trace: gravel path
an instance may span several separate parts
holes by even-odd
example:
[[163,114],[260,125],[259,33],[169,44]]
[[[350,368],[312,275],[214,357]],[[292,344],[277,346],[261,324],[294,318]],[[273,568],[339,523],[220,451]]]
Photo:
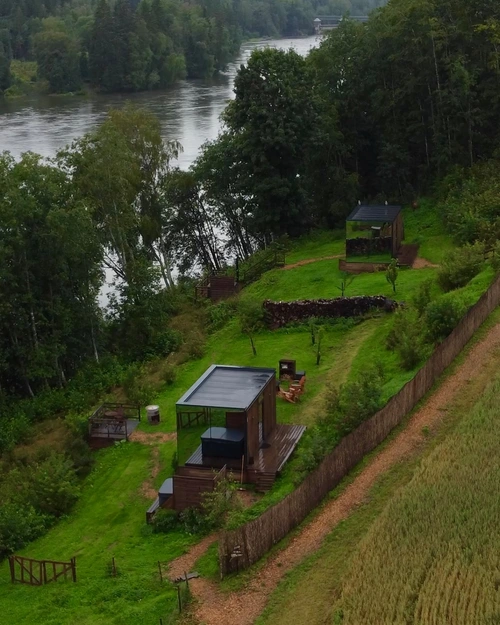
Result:
[[[440,387],[412,417],[406,427],[387,445],[337,498],[327,503],[317,516],[295,536],[285,548],[269,560],[248,583],[242,591],[222,593],[213,582],[201,578],[193,581],[190,586],[196,600],[194,615],[199,623],[205,625],[251,625],[263,610],[270,595],[284,575],[321,546],[324,539],[339,523],[364,502],[378,477],[397,463],[417,450],[425,440],[422,428],[427,427],[431,429],[441,421],[450,402],[463,391],[467,384],[487,363],[493,351],[500,349],[500,323],[478,343],[471,350],[462,364],[442,383]],[[201,543],[187,555],[172,564],[171,572],[190,569],[189,562],[193,564],[203,552]],[[209,537],[202,542],[206,550],[213,537]]]

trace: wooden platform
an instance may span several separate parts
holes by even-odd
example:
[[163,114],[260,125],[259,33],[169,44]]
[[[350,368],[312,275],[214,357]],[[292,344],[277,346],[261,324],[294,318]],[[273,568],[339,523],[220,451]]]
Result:
[[116,425],[111,422],[93,423],[88,437],[89,445],[92,449],[98,449],[112,445],[116,442],[122,440],[127,440],[130,435],[137,427],[140,423],[138,419],[126,419],[123,424],[117,422]]
[[[256,483],[270,487],[276,476],[282,469],[296,447],[305,430],[305,426],[278,424],[267,441],[262,442],[257,456],[252,464],[245,471],[244,480],[250,483]],[[228,470],[233,470],[237,475],[241,470],[241,460],[222,458],[203,457],[201,444],[185,463],[185,467],[202,467],[206,469],[219,468],[226,465]]]

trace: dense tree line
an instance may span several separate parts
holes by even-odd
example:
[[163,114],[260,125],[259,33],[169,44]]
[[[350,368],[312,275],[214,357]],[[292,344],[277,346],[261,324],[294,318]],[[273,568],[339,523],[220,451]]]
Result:
[[0,90],[6,89],[10,83],[9,63],[11,59],[37,60],[39,78],[47,81],[51,92],[77,91],[85,81],[102,91],[134,91],[162,88],[181,78],[208,77],[223,69],[235,54],[244,38],[265,36],[296,35],[311,33],[315,14],[343,14],[350,11],[361,15],[382,4],[384,0],[260,0],[198,0],[190,4],[176,0],[0,0]]
[[[0,281],[4,296],[0,314],[1,335],[0,384],[3,390],[31,395],[46,387],[61,386],[89,358],[98,359],[100,350],[114,352],[133,360],[170,351],[179,340],[167,325],[172,311],[173,271],[219,270],[236,255],[243,259],[281,235],[296,236],[313,227],[339,226],[357,198],[402,201],[446,178],[448,200],[463,217],[455,219],[451,210],[444,211],[463,241],[474,242],[476,233],[488,233],[484,212],[471,210],[471,190],[490,198],[488,216],[497,221],[494,199],[485,180],[498,168],[475,165],[469,185],[463,185],[471,165],[495,157],[499,139],[500,71],[497,37],[500,29],[500,8],[486,0],[478,0],[473,6],[464,0],[434,0],[423,5],[415,0],[393,0],[365,25],[347,21],[305,59],[291,51],[268,49],[255,52],[235,80],[235,99],[227,106],[220,138],[204,147],[198,159],[187,173],[170,165],[181,146],[162,140],[158,119],[135,108],[112,112],[97,130],[72,144],[50,165],[29,154],[16,164],[7,154],[1,158]],[[116,291],[104,316],[96,300],[102,281],[102,266],[114,272]],[[461,191],[454,195],[448,188],[459,183]]]

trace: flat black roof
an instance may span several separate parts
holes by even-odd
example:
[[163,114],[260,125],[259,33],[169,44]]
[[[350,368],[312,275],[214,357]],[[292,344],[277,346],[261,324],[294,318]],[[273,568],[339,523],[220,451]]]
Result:
[[378,205],[357,205],[347,218],[346,221],[360,221],[393,222],[403,208],[400,206]]
[[243,410],[247,410],[258,397],[268,382],[276,374],[275,369],[216,365],[212,365],[184,395],[177,401],[177,407],[205,407]]

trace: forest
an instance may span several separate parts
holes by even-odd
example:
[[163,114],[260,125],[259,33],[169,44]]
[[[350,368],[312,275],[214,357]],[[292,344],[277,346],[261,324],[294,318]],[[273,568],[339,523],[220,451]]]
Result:
[[182,78],[207,78],[224,69],[237,52],[242,41],[254,37],[298,36],[312,33],[314,17],[318,14],[366,14],[386,0],[329,0],[324,2],[313,0],[197,0],[189,4],[176,0],[0,0],[0,92],[8,89],[12,82],[11,60],[36,61],[38,79],[45,82],[50,93],[78,92],[85,84],[103,92],[128,92],[163,88]]
[[[172,164],[182,145],[162,139],[159,122],[151,113],[130,106],[111,112],[97,129],[80,138],[49,161],[29,152],[16,162],[7,152],[0,156],[0,410],[0,452],[9,453],[37,421],[56,415],[84,414],[108,389],[136,380],[139,365],[184,348],[186,359],[200,357],[204,338],[172,323],[173,316],[199,314],[192,300],[194,275],[228,267],[237,255],[242,262],[282,238],[294,238],[314,230],[341,227],[356,200],[407,203],[424,194],[433,195],[448,230],[461,245],[478,242],[497,251],[500,228],[499,144],[500,94],[500,5],[489,0],[391,0],[364,24],[346,20],[305,59],[292,51],[257,50],[235,80],[235,99],[227,106],[219,139],[205,145],[191,169],[183,172]],[[90,460],[75,436],[68,458],[47,460],[40,482],[51,472],[58,473],[71,493],[76,471],[84,472]],[[30,502],[44,517],[29,525],[28,514],[12,512],[27,520],[24,542],[69,509],[74,497],[68,496],[59,507]],[[105,269],[114,277],[115,289],[105,307],[98,302]],[[11,517],[1,522],[18,527]]]

